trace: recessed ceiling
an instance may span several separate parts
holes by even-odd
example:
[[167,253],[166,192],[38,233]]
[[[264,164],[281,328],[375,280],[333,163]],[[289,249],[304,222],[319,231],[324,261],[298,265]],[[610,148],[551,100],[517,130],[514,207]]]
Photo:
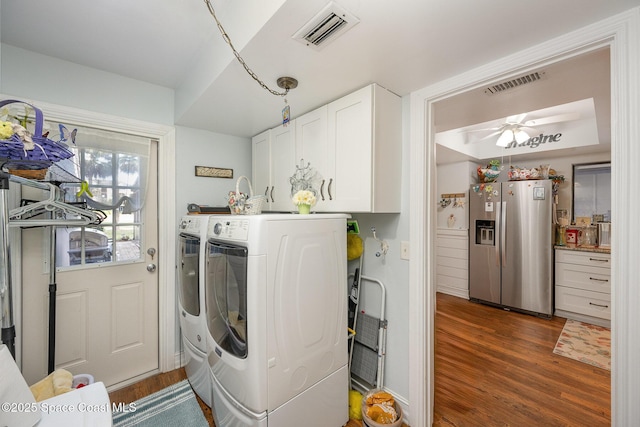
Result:
[[[588,151],[610,151],[611,131],[610,68],[610,55],[608,47],[572,57],[553,64],[549,64],[538,70],[530,70],[515,77],[532,73],[543,73],[543,78],[495,93],[487,93],[487,88],[501,82],[508,81],[511,77],[481,85],[476,88],[437,102],[434,108],[434,126],[437,132],[456,130],[461,131],[477,129],[478,124],[504,123],[509,116],[545,109],[547,114],[554,114],[552,107],[593,97],[597,127],[598,146],[591,147]],[[480,159],[456,152],[450,148],[438,152],[438,163],[448,163],[465,159],[484,160],[488,157]]]

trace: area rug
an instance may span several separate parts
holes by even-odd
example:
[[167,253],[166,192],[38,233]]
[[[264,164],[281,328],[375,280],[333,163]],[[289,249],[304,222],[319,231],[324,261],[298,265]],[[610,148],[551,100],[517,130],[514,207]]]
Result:
[[577,360],[604,369],[611,370],[611,340],[610,329],[603,327],[568,319],[558,339],[553,353]]
[[113,413],[113,427],[126,427],[130,426],[143,427],[185,427],[189,426],[198,427],[208,427],[208,423],[187,380],[184,380],[134,402],[130,405],[125,406],[126,410]]

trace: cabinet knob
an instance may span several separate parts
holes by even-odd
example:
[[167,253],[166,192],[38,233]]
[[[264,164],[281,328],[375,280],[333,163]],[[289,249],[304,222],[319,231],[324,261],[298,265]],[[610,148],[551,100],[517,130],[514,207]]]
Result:
[[323,179],[321,183],[320,190],[321,200],[323,201],[325,200],[324,195],[324,188],[325,180]]
[[267,196],[268,196],[269,186],[267,186],[265,190],[265,191],[264,195]]
[[331,178],[328,185],[327,190],[328,190],[329,200],[333,200],[332,197],[331,191],[331,187],[333,180],[332,178]]
[[274,203],[273,193],[274,189],[274,185],[273,187],[272,185],[270,194],[271,202]]

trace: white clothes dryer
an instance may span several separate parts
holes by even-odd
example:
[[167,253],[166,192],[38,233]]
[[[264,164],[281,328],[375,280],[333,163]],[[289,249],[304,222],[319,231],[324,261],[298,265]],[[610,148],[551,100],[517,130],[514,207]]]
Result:
[[284,427],[301,425],[316,427],[341,427],[348,421],[346,220],[349,216],[342,214],[265,214],[243,216],[211,217],[206,247],[205,292],[208,358],[213,388],[213,409],[216,425],[228,427]]
[[177,267],[178,306],[186,373],[191,386],[204,402],[211,407],[212,387],[208,364],[206,360],[207,353],[206,338],[207,333],[204,298],[204,255],[208,221],[209,217],[205,215],[189,215],[181,218],[179,225]]

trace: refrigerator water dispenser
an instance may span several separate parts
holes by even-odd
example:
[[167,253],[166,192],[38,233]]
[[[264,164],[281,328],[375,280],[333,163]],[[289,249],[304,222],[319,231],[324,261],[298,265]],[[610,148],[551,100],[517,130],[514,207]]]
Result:
[[477,245],[482,245],[495,246],[495,220],[476,220],[475,232],[476,238],[475,240]]

